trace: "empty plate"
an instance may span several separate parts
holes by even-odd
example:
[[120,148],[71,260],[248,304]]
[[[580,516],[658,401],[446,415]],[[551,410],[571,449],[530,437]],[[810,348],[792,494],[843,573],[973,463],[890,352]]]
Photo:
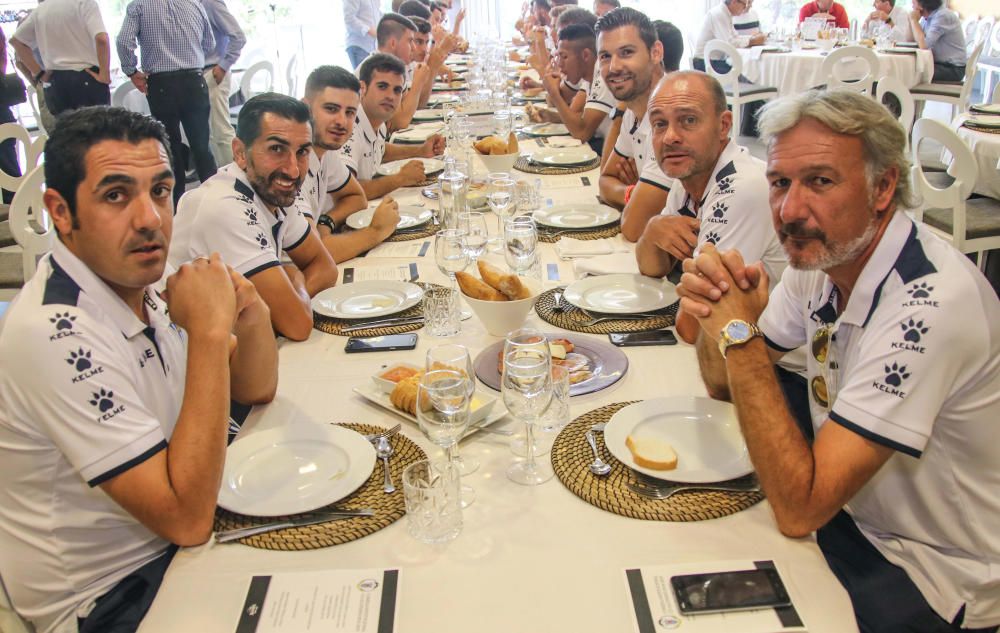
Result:
[[397,175],[403,167],[412,160],[416,160],[422,162],[424,166],[424,171],[427,176],[444,171],[445,164],[442,160],[431,158],[413,158],[409,159],[404,159],[381,164],[377,168],[376,173],[383,176]]
[[536,136],[540,137],[568,135],[570,130],[563,124],[559,123],[542,123],[527,126],[523,129],[524,133],[530,136]]
[[[400,218],[396,228],[403,229],[419,226],[428,222],[432,217],[432,212],[428,209],[414,205],[401,205],[398,209]],[[362,229],[370,225],[375,209],[367,208],[350,215],[346,220],[346,224],[351,228],[356,229]]]
[[423,292],[421,288],[413,283],[388,280],[368,280],[344,284],[329,288],[317,294],[312,301],[313,310],[322,315],[333,318],[346,319],[364,319],[388,315],[400,312],[418,304],[421,300]]
[[572,304],[584,309],[609,314],[625,314],[652,311],[667,307],[677,300],[674,284],[664,279],[656,279],[639,274],[612,274],[588,277],[570,284],[564,292],[564,298]]
[[551,227],[571,229],[582,229],[603,226],[617,221],[622,215],[619,211],[611,207],[598,204],[580,203],[582,204],[564,204],[538,210],[533,213],[533,217],[538,224]]
[[599,157],[589,146],[578,146],[580,147],[560,148],[552,148],[533,151],[530,156],[531,162],[543,165],[556,166],[573,166],[586,164]]

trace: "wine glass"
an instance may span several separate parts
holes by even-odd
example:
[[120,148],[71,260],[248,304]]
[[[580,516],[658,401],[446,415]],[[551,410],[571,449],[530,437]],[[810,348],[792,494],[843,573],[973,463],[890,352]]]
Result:
[[458,229],[466,232],[466,249],[472,263],[474,264],[483,253],[489,241],[489,235],[485,217],[481,212],[465,212],[458,215]]
[[513,205],[516,188],[516,182],[507,174],[500,174],[500,178],[494,178],[495,174],[490,174],[488,187],[487,202],[490,208],[498,218],[498,236],[495,240],[497,250],[502,248],[503,236],[503,226],[508,210]]
[[[439,369],[426,372],[418,382],[416,416],[421,429],[431,442],[444,449],[447,459],[454,464],[458,459],[458,442],[468,428],[471,397],[467,386],[468,378],[459,371]],[[465,507],[474,501],[474,492],[470,487],[462,486],[467,489],[471,497],[467,502],[464,493],[461,506]]]
[[[425,358],[425,368],[427,372],[439,370],[450,370],[457,371],[465,377],[467,390],[469,391],[470,398],[474,398],[476,387],[473,366],[469,350],[465,346],[456,344],[445,344],[432,347],[427,352]],[[454,462],[462,476],[475,472],[480,467],[480,462],[475,458],[463,458],[459,453],[457,445],[454,451]],[[471,504],[475,494],[470,487],[467,495],[463,485],[463,505]],[[470,501],[465,503],[468,496]]]
[[[552,396],[552,380],[550,368],[550,360],[547,355],[533,354],[523,354],[513,350],[505,355],[501,389],[503,400],[509,412],[516,418],[524,422],[527,448],[534,446],[533,430],[535,423],[548,407]],[[527,450],[525,459],[515,461],[506,471],[507,477],[516,483],[524,485],[538,485],[550,479],[554,473],[547,463],[535,461],[534,450]]]
[[443,229],[435,235],[435,257],[437,265],[440,271],[449,277],[452,300],[449,307],[449,324],[455,326],[451,329],[456,334],[461,331],[460,311],[458,299],[458,289],[455,274],[468,266],[469,258],[465,245],[465,233],[458,229]]
[[534,219],[528,216],[522,216],[506,219],[503,226],[503,240],[505,259],[509,267],[518,275],[522,275],[535,264],[537,255],[537,231]]

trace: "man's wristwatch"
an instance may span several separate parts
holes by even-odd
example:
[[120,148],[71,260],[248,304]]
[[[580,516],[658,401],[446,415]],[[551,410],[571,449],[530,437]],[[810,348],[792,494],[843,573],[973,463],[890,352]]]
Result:
[[733,319],[722,328],[718,345],[720,353],[725,360],[727,350],[730,346],[741,345],[746,343],[756,336],[763,336],[762,332],[756,324],[746,321],[738,319]]
[[324,226],[328,228],[332,233],[336,231],[336,225],[333,219],[327,214],[320,214],[316,221],[317,226]]

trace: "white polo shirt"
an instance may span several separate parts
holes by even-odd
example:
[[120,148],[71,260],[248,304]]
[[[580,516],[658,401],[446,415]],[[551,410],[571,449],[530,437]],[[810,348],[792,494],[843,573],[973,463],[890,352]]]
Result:
[[107,32],[96,0],[47,0],[38,5],[12,36],[30,47],[39,49],[43,67],[48,70],[81,70],[99,65],[96,48],[95,38],[98,34]]
[[296,205],[303,215],[309,218],[315,218],[333,208],[333,201],[331,195],[343,189],[350,181],[351,173],[336,152],[331,150],[325,151],[322,160],[312,148],[309,157],[309,167],[305,178],[296,200]]
[[[826,322],[834,327],[827,372],[832,409],[828,414],[809,393],[816,431],[829,419],[847,429],[897,451],[845,507],[867,538],[892,563],[904,569],[931,606],[945,621],[952,621],[965,604],[964,627],[977,628],[1000,624],[1000,407],[1000,303],[986,279],[962,254],[898,210],[858,279],[843,313],[836,314],[836,288],[824,272],[787,269],[759,324],[772,348],[787,349],[811,342],[815,331]],[[822,375],[823,367],[809,354],[809,376]]]
[[595,65],[594,73],[588,89],[588,98],[584,108],[600,111],[607,115],[598,128],[595,136],[599,138],[606,138],[611,125],[611,115],[615,109],[616,100],[608,87],[601,74],[599,60]]
[[67,623],[75,630],[75,617],[87,615],[94,600],[138,568],[160,555],[169,546],[97,487],[167,447],[183,400],[186,368],[186,335],[171,323],[161,296],[162,282],[147,289],[144,302],[149,325],[144,324],[108,286],[57,240],[31,280],[24,286],[0,324],[0,410],[0,567],[15,608],[42,633]]
[[762,32],[759,17],[754,10],[751,9],[740,15],[732,16],[732,23],[735,30],[738,35],[747,36],[751,36],[756,35]]
[[749,45],[749,33],[738,33],[734,26],[734,18],[725,4],[721,3],[711,9],[706,15],[694,47],[693,56],[699,58],[703,57],[706,44],[712,40],[722,40],[736,47],[745,47]]
[[639,172],[639,181],[658,187],[668,192],[674,187],[674,181],[664,173],[657,162],[652,146],[652,131],[647,112],[641,121],[637,121],[635,114],[631,109],[626,109],[617,141],[614,147],[614,151],[621,156],[633,159]]
[[172,265],[176,267],[199,256],[208,256],[213,252],[219,252],[224,262],[248,278],[269,268],[280,265],[282,252],[292,251],[308,237],[311,227],[297,205],[271,212],[250,185],[243,170],[233,162],[223,168],[199,187],[182,196],[175,219],[169,258]]
[[700,204],[695,204],[682,185],[671,188],[662,214],[697,218],[700,222],[697,247],[710,242],[721,250],[737,249],[747,262],[763,261],[772,289],[777,284],[787,264],[787,257],[773,228],[769,201],[769,188],[764,163],[750,155],[749,151],[730,140],[720,155]]
[[381,163],[385,152],[387,133],[387,127],[384,122],[376,131],[369,120],[364,108],[359,108],[352,136],[345,145],[338,150],[339,155],[350,171],[360,180],[370,180],[375,177],[377,168]]

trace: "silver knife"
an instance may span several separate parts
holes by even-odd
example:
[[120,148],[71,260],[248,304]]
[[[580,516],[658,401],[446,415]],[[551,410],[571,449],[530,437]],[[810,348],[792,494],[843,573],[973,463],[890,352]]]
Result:
[[412,316],[410,317],[373,321],[342,328],[341,331],[347,333],[362,330],[401,325],[407,325],[421,323],[425,320],[423,316]]
[[303,517],[232,530],[216,533],[215,537],[216,543],[224,543],[285,528],[298,527],[365,516],[374,516],[374,510],[369,508],[357,510],[349,510],[330,512],[325,512]]

